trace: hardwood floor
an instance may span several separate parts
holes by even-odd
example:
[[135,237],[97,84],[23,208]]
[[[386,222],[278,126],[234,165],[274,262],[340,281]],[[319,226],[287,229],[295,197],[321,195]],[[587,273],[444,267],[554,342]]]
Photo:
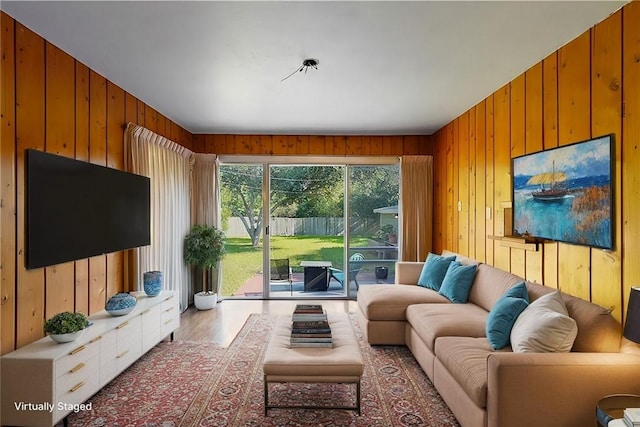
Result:
[[219,302],[213,310],[200,311],[191,306],[182,314],[180,328],[174,332],[174,339],[188,341],[202,341],[216,343],[226,347],[231,343],[246,321],[251,313],[269,313],[286,315],[291,314],[296,304],[303,302],[307,304],[322,304],[324,309],[328,312],[355,312],[357,306],[354,300],[252,300],[228,299]]

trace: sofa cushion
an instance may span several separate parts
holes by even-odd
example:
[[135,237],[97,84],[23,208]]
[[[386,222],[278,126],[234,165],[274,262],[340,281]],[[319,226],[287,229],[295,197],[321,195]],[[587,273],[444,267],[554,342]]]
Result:
[[406,319],[432,352],[436,338],[446,336],[482,337],[486,342],[485,333],[485,324],[488,313],[487,311],[473,304],[413,304],[406,308]]
[[455,303],[467,303],[470,289],[474,281],[475,274],[477,269],[477,265],[463,265],[457,261],[453,261],[449,265],[441,286],[438,292],[442,295],[446,297],[451,301]]
[[[487,359],[490,354],[494,352],[486,339],[482,338],[458,337],[441,337],[436,340],[435,347],[435,354],[442,364],[457,381],[469,397],[478,407],[485,408],[487,405]],[[510,351],[508,347],[501,351]],[[437,377],[438,373],[433,373]]]
[[487,264],[480,264],[475,275],[474,283],[469,294],[469,301],[484,308],[485,310],[490,311],[494,305],[509,288],[524,280],[513,274]]
[[541,297],[529,305],[516,320],[511,332],[511,343],[514,352],[569,352],[577,335],[576,321],[568,315],[561,293],[557,291]]
[[451,262],[455,260],[455,256],[445,257],[431,253],[429,253],[424,264],[422,271],[418,280],[417,284],[437,291],[439,290],[448,268]]
[[360,286],[357,295],[357,302],[363,313],[369,320],[396,321],[398,320],[402,321],[406,320],[405,310],[409,305],[418,303],[442,303],[449,304],[448,299],[443,296],[439,295],[436,291],[415,285],[404,285],[398,284],[394,285],[374,285]]
[[502,349],[509,344],[511,330],[517,318],[528,305],[528,297],[526,285],[523,281],[508,290],[494,306],[487,317],[486,328],[487,339],[494,350]]

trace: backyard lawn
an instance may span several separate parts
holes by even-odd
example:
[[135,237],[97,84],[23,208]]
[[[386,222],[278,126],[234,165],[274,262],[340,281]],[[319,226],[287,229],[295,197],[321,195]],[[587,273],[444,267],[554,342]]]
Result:
[[[271,236],[271,259],[288,258],[294,272],[302,272],[302,267],[298,267],[302,260],[320,260],[331,261],[335,267],[341,268],[343,264],[343,256],[344,238],[340,236]],[[262,273],[262,246],[252,248],[250,238],[227,238],[225,246],[227,251],[222,263],[222,295],[230,296],[237,290],[249,279],[255,275]],[[351,238],[352,246],[366,246],[370,244],[370,240],[365,237],[357,238]],[[374,265],[365,265],[364,270],[373,269]]]

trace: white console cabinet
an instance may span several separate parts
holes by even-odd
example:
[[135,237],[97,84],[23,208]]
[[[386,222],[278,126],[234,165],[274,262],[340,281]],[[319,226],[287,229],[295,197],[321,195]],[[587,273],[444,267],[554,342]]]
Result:
[[180,317],[178,296],[176,291],[162,291],[157,297],[148,297],[143,292],[133,293],[137,298],[136,308],[128,315],[116,317],[111,316],[104,310],[88,318],[93,322],[76,341],[58,345],[48,336],[3,356],[1,360],[1,390],[2,410],[0,414],[1,426],[52,427],[72,411],[73,406],[84,402],[164,338],[171,334],[179,327]]

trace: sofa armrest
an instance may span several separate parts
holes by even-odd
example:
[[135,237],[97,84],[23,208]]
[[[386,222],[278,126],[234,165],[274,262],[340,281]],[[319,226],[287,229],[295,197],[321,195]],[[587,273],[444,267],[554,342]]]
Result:
[[416,285],[417,283],[423,268],[424,262],[396,261],[395,284],[399,284]]
[[488,358],[488,387],[487,398],[488,426],[596,426],[595,410],[597,402],[607,395],[625,393],[640,394],[640,355],[617,353],[517,353],[499,352],[491,354]]

